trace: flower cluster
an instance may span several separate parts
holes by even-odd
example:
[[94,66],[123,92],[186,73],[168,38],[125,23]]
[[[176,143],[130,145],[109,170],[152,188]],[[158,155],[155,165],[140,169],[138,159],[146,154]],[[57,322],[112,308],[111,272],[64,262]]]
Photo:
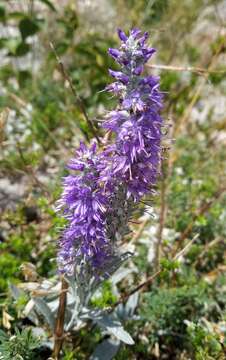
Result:
[[118,110],[110,112],[104,124],[105,128],[110,130],[116,134],[113,153],[110,166],[112,170],[106,169],[106,172],[112,172],[116,177],[122,181],[127,188],[127,195],[132,197],[137,201],[145,194],[152,190],[152,186],[156,181],[160,158],[160,150],[162,119],[160,115],[160,111],[162,107],[162,94],[159,90],[159,78],[154,76],[141,76],[145,64],[150,58],[155,51],[155,49],[147,47],[146,42],[148,36],[147,33],[142,34],[140,30],[135,29],[130,32],[129,38],[121,30],[117,31],[122,42],[120,49],[109,49],[109,53],[121,66],[121,71],[114,71],[110,70],[110,74],[117,80],[114,83],[108,86],[107,90],[118,96],[120,105]]
[[74,273],[74,264],[90,259],[93,266],[97,266],[102,263],[103,259],[107,258],[109,249],[110,249],[106,235],[106,213],[107,197],[103,190],[98,185],[99,174],[98,167],[100,158],[96,152],[96,144],[94,143],[88,148],[81,142],[79,149],[76,151],[75,156],[68,164],[69,169],[77,172],[73,175],[69,175],[65,177],[63,185],[64,189],[61,198],[58,202],[58,210],[63,209],[65,218],[68,220],[68,226],[64,231],[60,240],[60,249],[58,255],[59,270],[70,274]]
[[121,67],[121,71],[109,70],[110,75],[116,80],[105,89],[119,98],[119,104],[116,110],[109,112],[102,126],[113,134],[115,139],[102,150],[97,151],[94,142],[88,150],[84,144],[80,145],[75,157],[68,165],[69,169],[77,171],[74,175],[67,176],[64,181],[64,190],[59,205],[68,221],[68,226],[65,230],[61,239],[58,259],[60,270],[67,273],[72,273],[74,265],[84,261],[99,269],[117,250],[114,242],[128,231],[127,223],[142,196],[152,192],[157,177],[161,155],[161,137],[162,119],[160,115],[163,96],[159,89],[159,78],[154,76],[142,76],[145,64],[156,50],[147,46],[146,41],[148,37],[147,33],[142,34],[140,30],[134,28],[127,37],[123,31],[118,30],[118,34],[121,41],[120,49],[109,49],[109,53]]

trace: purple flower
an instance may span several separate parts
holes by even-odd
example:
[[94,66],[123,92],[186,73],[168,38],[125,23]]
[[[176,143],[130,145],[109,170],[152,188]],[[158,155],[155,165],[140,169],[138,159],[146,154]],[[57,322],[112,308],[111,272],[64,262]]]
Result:
[[138,75],[140,75],[143,71],[143,65],[139,66],[133,70],[133,74]]
[[132,36],[134,40],[137,39],[140,34],[141,34],[141,30],[137,29],[139,28],[135,28],[130,31],[131,38]]
[[97,256],[107,257],[111,250],[106,232],[106,215],[108,199],[102,188],[99,187],[99,173],[98,166],[100,158],[96,152],[96,143],[93,143],[88,149],[82,142],[79,148],[76,152],[76,157],[69,161],[68,168],[76,171],[76,174],[66,176],[63,184],[64,190],[57,208],[62,210],[66,219],[68,220],[68,225],[63,233],[59,243],[60,249],[58,255],[58,262],[60,271],[66,272],[71,275],[74,271],[74,266],[82,260],[92,263]]
[[118,49],[109,48],[108,53],[109,51],[109,53],[114,59],[118,59],[120,57],[121,53]]
[[[123,91],[115,91],[111,89],[119,98],[120,106],[116,111],[109,113],[103,126],[109,129],[115,133],[115,143],[114,150],[111,155],[112,160],[106,163],[106,169],[102,171],[107,174],[113,173],[113,177],[104,175],[112,183],[114,176],[117,177],[116,183],[122,183],[127,190],[127,197],[132,196],[137,202],[144,194],[148,193],[155,182],[159,171],[159,165],[161,157],[161,135],[162,119],[160,115],[160,111],[162,107],[163,94],[159,90],[159,78],[152,76],[142,76],[144,65],[156,50],[145,45],[148,37],[147,33],[142,34],[139,29],[132,29],[128,37],[124,34],[119,33],[119,38],[123,41],[119,50],[121,60],[126,57],[127,61],[126,65],[121,65],[120,77],[123,78],[123,73],[127,80],[124,84]],[[119,63],[118,57],[114,59]]]
[[96,143],[92,143],[89,148],[82,143],[67,167],[72,173],[64,178],[63,191],[58,207],[63,213],[68,222],[59,242],[58,262],[60,271],[70,274],[74,273],[76,265],[85,264],[95,269],[95,275],[115,256],[119,250],[116,241],[120,240],[128,231],[128,222],[136,208],[139,201],[144,195],[154,193],[153,186],[156,182],[159,171],[159,166],[161,159],[161,130],[163,123],[160,113],[162,107],[163,95],[159,89],[159,78],[151,75],[142,77],[144,65],[156,51],[145,44],[149,35],[135,28],[131,30],[128,37],[122,30],[118,29],[118,35],[121,41],[120,49],[109,49],[109,53],[120,66],[120,71],[109,70],[110,74],[116,81],[106,87],[107,91],[111,92],[118,97],[119,103],[116,109],[108,113],[102,126],[113,134],[111,143],[106,143],[104,149],[97,149]]
[[106,119],[103,125],[103,127],[109,130],[114,131],[116,132],[119,127],[129,118],[129,115],[127,111],[111,111],[106,117]]
[[121,72],[117,71],[114,71],[110,69],[109,70],[110,75],[120,81],[124,84],[127,84],[129,80],[129,77],[125,74]]
[[127,41],[128,38],[127,37],[124,32],[120,29],[118,29],[118,35],[122,42],[123,40],[123,42]]

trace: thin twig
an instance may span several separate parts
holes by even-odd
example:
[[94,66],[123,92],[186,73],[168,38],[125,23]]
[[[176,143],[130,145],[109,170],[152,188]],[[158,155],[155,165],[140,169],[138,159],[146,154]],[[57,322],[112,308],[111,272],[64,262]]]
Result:
[[199,234],[197,234],[192,238],[193,239],[189,241],[182,250],[177,253],[173,258],[173,260],[177,260],[178,259],[186,253],[191,246],[195,241],[198,238]]
[[59,299],[59,304],[56,321],[54,335],[54,341],[53,358],[54,360],[58,360],[59,359],[59,355],[63,344],[64,338],[64,322],[66,305],[67,295],[68,284],[66,280],[62,276],[61,285],[61,293]]
[[130,296],[139,291],[146,286],[151,284],[158,275],[163,272],[163,269],[160,269],[157,271],[149,277],[145,281],[141,283],[133,289],[127,293],[121,296],[119,300],[115,303],[113,304],[111,308],[109,308],[108,312],[112,312],[119,304],[124,303],[127,301]]
[[195,92],[192,98],[190,103],[186,109],[185,112],[179,122],[177,126],[175,127],[174,138],[176,138],[180,131],[184,123],[188,120],[192,110],[194,106],[197,102],[204,86],[208,78],[208,73],[213,70],[212,69],[217,60],[219,55],[224,47],[224,43],[221,43],[218,48],[214,55],[212,57],[207,68],[208,72],[204,73],[200,83]]
[[151,64],[147,64],[145,65],[149,68],[163,70],[170,71],[174,71],[183,72],[183,71],[187,72],[191,72],[196,73],[200,75],[206,74],[217,73],[224,74],[226,73],[226,69],[216,70],[212,70],[208,68],[194,67],[189,66],[187,67],[181,66],[165,65]]
[[65,68],[64,65],[58,55],[53,44],[50,41],[50,46],[56,58],[58,65],[58,67],[61,73],[65,79],[69,84],[71,90],[76,100],[76,103],[84,117],[87,123],[88,124],[93,135],[100,144],[100,140],[98,136],[97,132],[93,123],[91,119],[89,118],[82,100],[79,95],[75,87],[72,82],[72,81]]

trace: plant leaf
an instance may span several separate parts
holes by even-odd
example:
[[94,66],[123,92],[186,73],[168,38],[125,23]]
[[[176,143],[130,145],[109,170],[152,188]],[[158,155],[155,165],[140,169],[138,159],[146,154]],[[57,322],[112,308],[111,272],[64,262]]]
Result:
[[125,343],[129,345],[133,345],[134,343],[133,339],[132,338],[129,334],[129,333],[124,330],[121,324],[118,320],[115,320],[109,316],[105,315],[103,317],[97,320],[97,323],[102,327],[108,332],[112,334],[117,338]]
[[125,343],[129,345],[133,345],[134,343],[133,339],[132,338],[127,331],[124,330],[120,321],[111,315],[104,313],[99,310],[91,310],[84,314],[83,317],[90,318],[95,322],[103,329],[107,331],[108,333],[113,335],[120,340]]
[[26,55],[29,51],[30,49],[30,45],[24,42],[20,42],[22,43],[19,43],[16,49],[16,56],[22,56]]
[[93,354],[91,355],[90,360],[110,360],[114,358],[114,357],[117,353],[120,347],[120,341],[111,339],[107,339],[103,341],[96,347],[96,348]]
[[21,295],[22,295],[25,293],[13,284],[9,284],[9,288],[12,294],[12,295],[16,301]]
[[30,17],[25,17],[20,21],[19,26],[19,27],[23,40],[30,36],[31,36],[37,33],[39,30],[40,29],[38,24],[37,21],[34,20],[29,18]]
[[52,2],[49,1],[51,0],[38,0],[40,1],[48,6],[51,10],[56,11],[56,9],[52,3]]
[[121,268],[113,274],[111,278],[111,281],[113,285],[116,285],[118,283],[128,275],[132,272],[134,271],[134,269],[126,268]]
[[139,294],[137,291],[136,293],[135,293],[131,295],[126,303],[125,307],[125,311],[126,313],[128,318],[132,316],[133,315],[136,308],[138,304]]
[[39,311],[44,317],[51,328],[52,329],[54,329],[54,325],[55,321],[54,322],[54,317],[49,307],[44,300],[43,300],[39,298],[33,298],[33,300],[36,306]]

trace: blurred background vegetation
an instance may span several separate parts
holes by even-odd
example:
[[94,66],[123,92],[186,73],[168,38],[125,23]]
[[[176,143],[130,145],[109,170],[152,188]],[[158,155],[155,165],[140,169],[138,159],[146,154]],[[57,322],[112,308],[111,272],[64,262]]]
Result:
[[[98,133],[102,134],[99,121],[109,109],[114,108],[115,100],[102,91],[109,82],[108,67],[115,67],[107,53],[107,48],[118,45],[116,30],[119,26],[127,32],[133,25],[151,33],[151,43],[158,51],[146,68],[146,73],[154,73],[161,76],[161,88],[166,94],[163,115],[169,127],[165,142],[170,149],[166,152],[156,196],[151,200],[153,208],[139,220],[140,224],[133,224],[134,235],[127,242],[135,252],[135,256],[127,266],[136,269],[120,285],[122,293],[130,286],[144,280],[160,266],[166,270],[140,294],[139,305],[136,311],[137,319],[125,324],[137,344],[130,347],[122,346],[114,359],[194,359],[198,360],[225,359],[225,343],[226,321],[225,306],[226,290],[225,273],[226,199],[226,154],[226,2],[214,0],[47,0],[0,0],[0,147],[0,322],[1,329],[0,342],[8,355],[3,359],[12,359],[9,337],[15,333],[22,349],[26,348],[28,353],[18,352],[25,359],[47,359],[49,355],[48,347],[42,348],[29,331],[31,325],[22,312],[27,299],[14,300],[8,286],[23,281],[23,272],[20,267],[22,263],[33,263],[41,277],[50,277],[56,274],[56,247],[59,231],[65,222],[55,214],[54,204],[61,191],[61,178],[65,173],[65,164],[72,154],[80,139],[90,140],[93,136],[92,129],[87,122],[68,83],[62,75],[54,53],[50,46],[52,42],[68,73]],[[91,332],[82,330],[76,337],[65,342],[63,360],[87,359],[102,337],[97,329]],[[101,299],[93,300],[96,306],[104,307],[117,301],[111,290],[111,284],[103,287]],[[187,244],[191,243],[186,253],[175,263],[170,259]]]

